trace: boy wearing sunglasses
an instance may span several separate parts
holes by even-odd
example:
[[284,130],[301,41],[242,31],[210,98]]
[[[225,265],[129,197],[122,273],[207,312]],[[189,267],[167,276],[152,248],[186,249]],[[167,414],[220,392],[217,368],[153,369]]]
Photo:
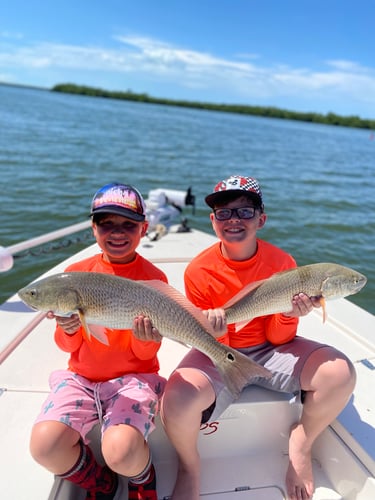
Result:
[[[185,285],[187,297],[205,313],[214,328],[217,340],[238,349],[270,370],[273,376],[270,380],[260,379],[258,384],[273,390],[294,393],[304,401],[302,418],[291,430],[289,442],[289,464],[286,474],[287,498],[301,500],[312,498],[314,487],[311,458],[311,447],[316,438],[335,418],[345,406],[354,388],[355,372],[349,360],[334,348],[296,336],[299,316],[304,316],[320,305],[317,297],[309,297],[301,293],[291,299],[290,312],[255,318],[237,332],[233,324],[227,325],[223,306],[248,283],[268,278],[273,274],[297,266],[293,257],[277,247],[259,238],[256,233],[267,223],[262,194],[258,181],[252,177],[233,176],[218,183],[205,200],[211,209],[210,219],[219,241],[198,255],[186,268]],[[177,479],[172,496],[172,500],[199,500],[200,470],[197,440],[201,423],[217,419],[233,399],[224,385],[215,366],[203,353],[192,348],[168,380],[162,403],[162,418],[169,438],[177,451],[179,462]]]

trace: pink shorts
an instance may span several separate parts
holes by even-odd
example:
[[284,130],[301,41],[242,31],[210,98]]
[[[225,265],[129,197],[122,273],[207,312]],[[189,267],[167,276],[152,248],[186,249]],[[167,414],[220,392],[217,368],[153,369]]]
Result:
[[135,374],[129,374],[103,382],[92,382],[85,378],[68,370],[60,370],[52,372],[49,381],[51,391],[44,404],[36,422],[49,421],[53,420],[62,422],[76,430],[87,442],[86,435],[99,421],[102,433],[109,427],[113,425],[124,424],[137,428],[146,439],[155,427],[154,419],[159,410],[160,399],[163,393],[166,381],[163,377],[155,373]]

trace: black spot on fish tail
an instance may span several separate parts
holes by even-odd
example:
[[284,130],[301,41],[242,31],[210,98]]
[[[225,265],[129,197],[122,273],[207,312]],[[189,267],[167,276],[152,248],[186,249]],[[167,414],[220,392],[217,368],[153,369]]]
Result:
[[236,400],[244,387],[254,382],[260,378],[270,378],[271,374],[270,371],[252,360],[240,352],[239,352],[226,346],[228,350],[223,364],[217,366],[224,382]]
[[232,353],[228,352],[230,353],[227,353],[227,359],[232,362],[236,361],[235,360],[235,358]]

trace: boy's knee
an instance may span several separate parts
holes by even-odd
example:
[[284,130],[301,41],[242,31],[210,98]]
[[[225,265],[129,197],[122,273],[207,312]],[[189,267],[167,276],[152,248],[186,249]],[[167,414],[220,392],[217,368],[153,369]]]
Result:
[[51,456],[56,454],[58,452],[63,452],[65,449],[73,447],[79,440],[79,434],[71,428],[59,422],[50,421],[36,423],[32,430],[29,447],[31,455],[36,462],[43,464],[47,462]]
[[129,464],[130,466],[134,460],[134,456],[144,445],[144,439],[139,430],[134,427],[127,425],[120,424],[109,427],[104,433],[102,441],[102,451],[103,457],[107,465],[114,471],[120,471]]

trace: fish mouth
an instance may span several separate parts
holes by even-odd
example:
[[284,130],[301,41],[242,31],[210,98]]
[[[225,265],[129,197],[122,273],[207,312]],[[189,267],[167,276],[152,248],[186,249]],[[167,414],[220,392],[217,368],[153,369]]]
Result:
[[367,282],[367,277],[363,275],[359,277],[358,280],[356,288],[356,292],[360,291],[366,284]]
[[39,309],[35,306],[31,304],[25,299],[23,299],[22,294],[21,296],[18,292],[18,294],[22,302],[27,305],[28,308],[34,311],[38,311]]
[[32,309],[34,311],[38,311],[38,308],[32,305],[28,304],[28,307]]
[[359,291],[363,289],[367,282],[367,277],[363,275],[359,275],[361,276],[355,278],[354,283],[353,281],[352,286],[348,295],[353,295],[359,292]]
[[22,288],[17,292],[18,296],[21,300],[24,303],[31,309],[34,311],[38,311],[38,308],[33,304],[29,302],[33,302],[31,299],[33,294],[29,292],[27,288]]

